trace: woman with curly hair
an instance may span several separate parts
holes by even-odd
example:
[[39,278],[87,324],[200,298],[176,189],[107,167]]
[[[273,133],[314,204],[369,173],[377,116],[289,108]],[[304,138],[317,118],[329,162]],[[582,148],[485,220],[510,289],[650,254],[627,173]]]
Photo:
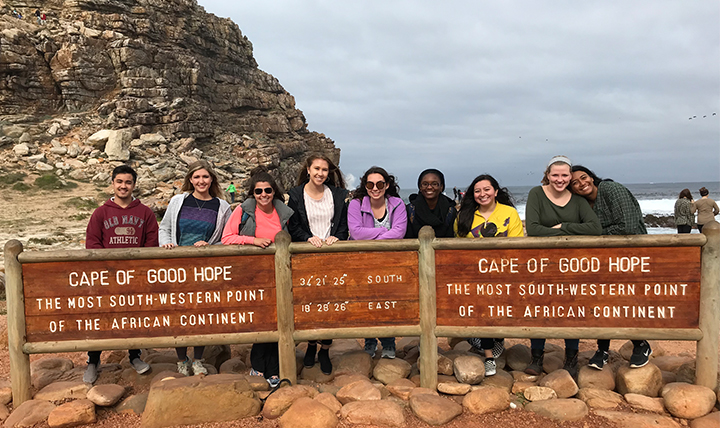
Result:
[[694,219],[693,212],[693,199],[689,189],[686,188],[681,191],[677,200],[674,206],[674,214],[675,222],[678,232],[682,234],[687,233],[691,233]]
[[[405,205],[399,195],[399,190],[395,177],[381,167],[373,166],[363,174],[360,185],[354,192],[354,198],[350,201],[348,209],[348,224],[350,239],[359,240],[392,239],[401,239],[405,236],[407,224],[407,217]],[[395,358],[395,337],[379,339],[382,345],[382,358]],[[377,338],[365,339],[365,351],[374,358],[377,348]]]

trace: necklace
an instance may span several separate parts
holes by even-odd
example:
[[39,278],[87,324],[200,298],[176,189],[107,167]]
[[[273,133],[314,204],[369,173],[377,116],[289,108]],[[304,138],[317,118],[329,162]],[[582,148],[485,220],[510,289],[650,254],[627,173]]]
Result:
[[193,196],[194,200],[195,200],[198,211],[200,211],[202,210],[204,206],[208,201],[203,201],[203,203],[202,204],[198,204],[198,198],[194,197],[194,194]]

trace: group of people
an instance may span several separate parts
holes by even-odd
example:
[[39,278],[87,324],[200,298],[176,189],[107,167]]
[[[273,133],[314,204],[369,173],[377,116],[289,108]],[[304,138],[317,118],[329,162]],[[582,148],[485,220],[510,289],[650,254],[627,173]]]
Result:
[[[86,248],[150,247],[159,246],[169,249],[179,246],[252,245],[266,249],[279,231],[286,230],[295,242],[308,242],[315,247],[330,246],[340,240],[366,240],[416,238],[422,226],[432,226],[437,237],[485,238],[524,236],[523,225],[510,192],[488,173],[476,177],[461,197],[458,210],[456,201],[444,195],[445,181],[443,173],[436,169],[427,169],[420,173],[417,182],[418,192],[410,196],[407,206],[401,198],[396,178],[381,167],[373,166],[364,173],[357,188],[349,192],[340,169],[326,156],[317,153],[306,158],[286,205],[283,190],[264,167],[254,169],[246,185],[245,198],[233,211],[223,197],[217,176],[208,161],[198,161],[189,166],[180,193],[171,199],[159,227],[152,211],[132,196],[138,174],[128,166],[118,166],[112,173],[113,197],[93,213],[87,229]],[[566,156],[554,156],[546,166],[541,185],[532,189],[527,198],[526,230],[528,236],[596,235],[647,234],[638,202],[625,186],[608,179],[602,180],[589,169],[572,163]],[[280,381],[277,343],[253,344],[251,352],[252,374],[264,376],[273,387]],[[485,356],[486,376],[496,374],[496,359],[504,350],[504,340],[495,338],[471,338],[467,341]],[[305,367],[312,367],[318,362],[323,373],[332,373],[329,349],[333,340],[309,341],[303,361]],[[207,374],[202,358],[204,347],[195,347],[192,361],[187,354],[187,347],[176,348],[179,373]],[[525,372],[536,375],[543,372],[544,339],[532,339],[531,344],[532,361]],[[565,343],[565,368],[574,376],[577,371],[578,339],[567,339]],[[636,340],[630,367],[643,367],[652,352],[646,340]],[[601,370],[608,360],[609,340],[598,340],[598,349],[588,364]],[[84,380],[91,383],[97,380],[100,351],[90,352]],[[395,337],[380,338],[381,358],[395,358]],[[130,350],[130,364],[141,374],[151,368],[140,357],[140,350]],[[374,358],[378,350],[378,338],[366,338],[364,350]],[[120,241],[113,239],[116,233],[126,237]]]
[[[39,9],[36,9],[34,13],[38,25],[45,25],[45,24],[47,17],[45,13],[40,11]],[[17,9],[13,9],[11,13],[15,18],[19,19],[23,19],[23,15]]]
[[[701,232],[704,225],[709,222],[714,220],[714,217],[720,213],[720,209],[715,201],[709,197],[709,192],[707,188],[703,187],[698,190],[701,196],[700,200],[694,201],[690,190],[686,188],[681,191],[674,207],[674,218],[678,233],[691,233],[693,223],[696,223],[698,231]],[[697,221],[695,222],[694,214],[697,212]]]

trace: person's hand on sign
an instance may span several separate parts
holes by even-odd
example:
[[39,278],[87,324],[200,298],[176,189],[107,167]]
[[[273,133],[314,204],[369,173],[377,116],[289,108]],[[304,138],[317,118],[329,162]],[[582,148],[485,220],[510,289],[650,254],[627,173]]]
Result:
[[253,242],[253,246],[254,245],[261,248],[266,248],[272,243],[272,239],[262,238],[254,238]]

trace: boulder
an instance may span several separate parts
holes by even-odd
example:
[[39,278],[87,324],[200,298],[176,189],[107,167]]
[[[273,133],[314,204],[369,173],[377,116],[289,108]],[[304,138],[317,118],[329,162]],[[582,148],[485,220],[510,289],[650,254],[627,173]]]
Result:
[[606,364],[601,371],[585,365],[581,366],[578,372],[578,380],[577,384],[580,389],[585,388],[593,388],[610,390],[611,391],[615,389],[615,375],[610,364]]
[[115,384],[106,384],[102,385],[98,385],[93,387],[88,391],[86,396],[88,400],[99,406],[113,406],[120,400],[125,393],[125,387]]
[[512,387],[512,388],[510,392],[514,394],[521,393],[525,394],[524,393],[527,389],[533,387],[538,386],[536,382],[515,382]]
[[485,376],[484,360],[477,356],[465,355],[467,356],[460,356],[454,359],[453,364],[453,372],[460,383],[464,383],[472,385],[480,384]]
[[367,353],[362,350],[356,350],[341,355],[337,357],[334,363],[333,372],[335,376],[355,374],[359,374],[368,377],[371,375],[373,366],[373,359]]
[[618,370],[616,377],[616,389],[620,394],[635,393],[652,397],[657,397],[662,386],[662,374],[659,368],[651,363],[639,368],[630,368],[628,364],[622,365]]
[[704,416],[710,412],[714,406],[716,401],[716,395],[714,391],[707,387],[699,385],[694,385],[683,383],[671,383],[664,386],[661,393],[665,407],[673,416],[685,419],[695,419]]
[[632,393],[628,393],[624,395],[625,399],[632,408],[646,411],[661,414],[665,413],[665,409],[662,398],[656,398],[648,397],[643,395]]
[[322,392],[315,397],[314,396],[314,400],[324,405],[331,410],[334,414],[338,414],[343,406],[337,399],[334,395],[328,392]]
[[720,427],[720,412],[715,412],[710,414],[709,414],[700,418],[695,419],[690,422],[690,428],[715,428]]
[[682,426],[670,417],[653,414],[632,413],[607,410],[594,410],[595,414],[610,420],[613,423],[619,428],[679,428]]
[[437,396],[424,394],[415,396],[409,401],[410,407],[415,415],[425,423],[436,426],[445,424],[461,414],[463,410],[462,406],[449,399]]
[[510,398],[508,393],[503,389],[491,387],[484,387],[482,386],[464,396],[462,404],[464,408],[468,409],[471,413],[478,414],[482,414],[502,411],[508,408],[510,403]]
[[578,391],[577,397],[586,403],[588,407],[595,409],[607,409],[611,410],[614,409],[623,402],[623,397],[619,394],[613,391],[609,391],[604,389],[590,388],[583,388]]
[[112,409],[118,413],[132,413],[137,415],[141,415],[144,411],[147,401],[149,393],[145,392],[129,396],[122,401]]
[[480,385],[485,386],[490,386],[494,387],[503,388],[510,392],[514,383],[513,377],[507,372],[503,370],[498,369],[495,375],[491,376],[486,376],[483,380]]
[[523,372],[531,362],[532,357],[530,348],[525,345],[517,344],[505,350],[504,354],[506,358],[506,366],[515,371]]
[[438,383],[437,387],[438,391],[444,394],[453,395],[465,395],[471,391],[471,385],[462,383],[452,382],[447,383],[443,382],[444,383]]
[[530,411],[557,421],[572,421],[581,419],[588,414],[588,407],[582,400],[571,398],[567,399],[559,399],[530,402],[525,406],[525,410]]
[[26,401],[16,408],[8,417],[5,421],[4,428],[25,427],[30,427],[46,420],[51,411],[57,407],[52,403],[46,400],[38,400],[35,399]]
[[387,384],[397,379],[407,378],[411,370],[411,365],[407,362],[401,359],[380,359],[373,370],[373,377],[382,383]]
[[274,419],[280,417],[291,406],[293,402],[302,397],[314,398],[318,393],[317,389],[304,385],[295,385],[293,386],[285,387],[281,388],[268,397],[263,407],[262,412],[263,417],[270,419]]
[[454,375],[453,365],[453,361],[442,354],[438,354],[437,369],[437,374],[448,375]]
[[532,402],[545,400],[554,399],[558,398],[557,393],[553,389],[549,387],[539,386],[533,386],[526,388],[523,392],[523,396],[528,400]]
[[316,363],[313,367],[302,367],[302,369],[299,378],[305,380],[317,383],[327,383],[331,382],[334,377],[334,374],[327,375],[323,373],[320,367],[320,364]]
[[223,362],[219,368],[218,372],[221,374],[247,374],[248,368],[242,358],[236,357],[237,358],[232,358]]
[[344,375],[336,376],[334,380],[333,379],[333,384],[341,388],[352,383],[362,380],[366,380],[369,381],[369,378],[366,376],[357,374],[355,375]]
[[340,403],[344,405],[351,402],[358,401],[370,401],[381,400],[382,396],[380,390],[373,385],[369,380],[359,380],[343,387],[337,392],[336,397]]
[[74,365],[72,361],[66,358],[43,358],[30,363],[31,373],[31,382],[33,387],[38,391],[53,382],[59,379],[67,372],[72,369],[73,369]]
[[687,363],[693,361],[693,358],[689,356],[673,355],[664,355],[652,359],[653,364],[655,364],[659,369],[663,371],[674,372],[678,370],[682,365]]
[[[243,375],[222,374],[224,375],[199,376],[171,379],[156,383],[151,387],[146,405],[142,417],[142,427],[147,428],[163,427],[184,424],[198,424],[202,423],[234,420],[257,415],[261,408],[261,403]],[[279,391],[270,398],[277,396]],[[186,405],[193,402],[192,406]]]
[[132,139],[132,131],[128,129],[111,130],[106,142],[104,150],[108,157],[108,160],[113,161],[126,161],[130,159],[130,142]]
[[438,392],[435,390],[427,388],[419,387],[415,387],[410,393],[409,398],[411,398],[418,395],[423,395],[425,394],[439,396]]
[[40,400],[57,401],[62,401],[68,399],[82,399],[86,398],[87,392],[91,389],[89,385],[82,382],[79,382],[55,382],[45,387],[34,395],[34,399]]
[[567,398],[575,396],[579,389],[571,375],[565,369],[561,369],[552,372],[543,378],[538,382],[538,386],[543,386],[551,388],[557,393],[558,398]]
[[21,143],[14,146],[13,149],[14,154],[18,156],[26,156],[30,154],[30,149],[27,143]]
[[387,390],[393,395],[403,400],[408,400],[411,391],[416,387],[415,383],[407,379],[398,379],[386,385]]
[[78,425],[94,423],[97,421],[95,409],[95,404],[86,399],[67,402],[61,405],[52,410],[48,416],[47,422],[50,427],[57,428],[73,427]]
[[348,403],[343,406],[341,410],[341,417],[351,424],[364,425],[376,425],[392,427],[403,427],[405,424],[405,418],[403,408],[397,403],[387,400],[382,400],[376,401],[357,401]]
[[334,428],[338,423],[338,418],[334,412],[320,402],[307,397],[301,397],[296,400],[284,414],[280,417],[279,424],[281,428]]
[[0,379],[0,405],[5,405],[9,404],[12,400],[12,389],[11,384],[8,380]]

